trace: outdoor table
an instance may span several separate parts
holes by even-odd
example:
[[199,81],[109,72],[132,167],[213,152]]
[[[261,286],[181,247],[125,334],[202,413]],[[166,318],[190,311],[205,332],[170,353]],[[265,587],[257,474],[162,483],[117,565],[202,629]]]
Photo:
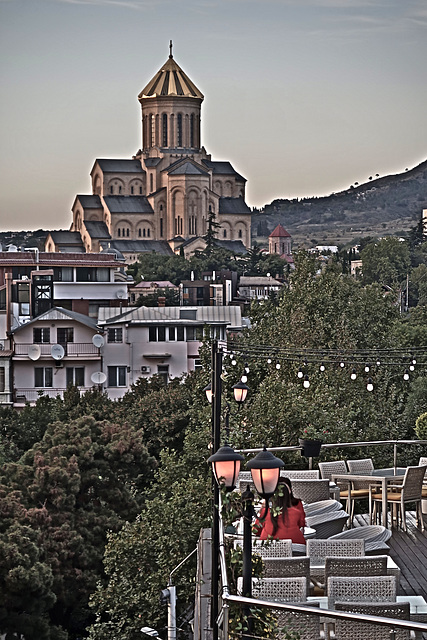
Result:
[[354,474],[348,473],[332,474],[332,480],[336,482],[343,481],[350,481],[349,490],[349,498],[351,494],[351,482],[358,481],[366,481],[373,480],[376,482],[381,482],[382,494],[382,525],[387,528],[387,485],[390,483],[402,481],[404,475],[406,471],[406,467],[391,467],[384,469],[375,469],[369,474]]
[[[410,617],[412,621],[425,622],[427,615],[427,603],[423,596],[418,595],[414,596],[396,596],[396,602],[400,603],[409,602],[410,606]],[[320,609],[328,609],[328,596],[309,596],[307,599],[307,604],[319,602]]]

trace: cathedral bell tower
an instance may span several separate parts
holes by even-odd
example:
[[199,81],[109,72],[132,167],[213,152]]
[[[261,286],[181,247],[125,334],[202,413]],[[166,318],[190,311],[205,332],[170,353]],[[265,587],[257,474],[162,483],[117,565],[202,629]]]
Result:
[[201,148],[200,129],[200,120],[201,106],[204,96],[173,59],[171,40],[169,58],[157,73],[140,93],[138,97],[142,110],[142,149],[144,154],[150,156],[155,149],[163,153],[199,153]]

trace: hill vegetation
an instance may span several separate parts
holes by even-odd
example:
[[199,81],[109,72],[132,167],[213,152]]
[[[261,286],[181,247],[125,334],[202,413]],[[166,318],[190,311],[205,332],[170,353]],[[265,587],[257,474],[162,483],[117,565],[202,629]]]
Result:
[[325,245],[336,244],[342,247],[350,243],[355,244],[365,236],[401,235],[406,236],[408,232],[417,222],[421,214],[422,209],[427,207],[427,160],[416,167],[403,173],[384,177],[372,176],[367,183],[361,184],[355,183],[346,190],[326,197],[297,198],[292,200],[276,199],[259,212],[255,212],[252,219],[252,224],[254,239],[260,244],[266,243],[268,236],[279,223],[293,236],[294,246],[309,248],[314,245]]

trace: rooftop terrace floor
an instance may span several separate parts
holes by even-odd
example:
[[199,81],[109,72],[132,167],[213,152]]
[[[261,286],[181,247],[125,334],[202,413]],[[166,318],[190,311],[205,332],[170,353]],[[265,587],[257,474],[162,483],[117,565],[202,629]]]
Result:
[[[392,535],[390,539],[387,543],[390,547],[390,556],[401,569],[401,577],[400,582],[399,595],[421,595],[427,599],[427,515],[424,513],[424,522],[426,529],[423,533],[416,527],[415,512],[407,512],[407,530],[406,534],[401,528],[392,528]],[[355,515],[354,524],[355,527],[369,524],[369,515]]]

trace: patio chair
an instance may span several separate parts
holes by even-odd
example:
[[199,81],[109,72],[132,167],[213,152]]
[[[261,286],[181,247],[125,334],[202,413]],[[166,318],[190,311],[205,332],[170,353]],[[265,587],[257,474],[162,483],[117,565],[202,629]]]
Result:
[[333,576],[328,579],[327,589],[328,593],[328,608],[335,609],[335,602],[396,602],[396,580],[395,576],[366,576],[362,578],[360,576],[354,577],[339,577]]
[[337,557],[360,557],[365,555],[364,548],[364,542],[362,539],[342,540],[335,540],[329,539],[325,540],[321,539],[309,539],[307,542],[307,554],[313,563],[315,563],[317,559],[321,564],[325,562],[326,557],[332,556]]
[[[252,597],[271,601],[294,602],[306,602],[307,596],[307,582],[305,577],[301,576],[300,577],[278,578],[252,578]],[[238,576],[237,583],[237,593],[242,596],[243,582],[243,578]]]
[[[374,469],[374,465],[371,457],[365,459],[351,460],[347,460],[347,465],[350,473],[354,474],[367,475],[371,474]],[[353,483],[356,489],[360,483],[363,486],[359,488],[364,488],[367,483],[367,487],[369,490],[369,481],[363,481],[357,482],[357,481]]]
[[[321,630],[320,617],[314,614],[305,614],[301,612],[278,610],[277,612],[277,638],[285,640],[289,637],[289,633],[295,634],[305,640],[317,640],[321,637]],[[308,606],[318,607],[321,604],[317,602],[309,602]]]
[[302,556],[298,557],[280,558],[269,557],[263,558],[264,568],[264,578],[276,578],[299,577],[303,576],[306,578],[307,586],[307,593],[309,593],[310,585],[310,558],[307,556]]
[[[292,557],[292,540],[274,540],[262,541],[257,538],[253,538],[252,543],[252,552],[257,554],[264,558],[272,557],[275,558],[285,558]],[[243,544],[241,540],[235,542],[242,547]]]
[[292,490],[295,497],[307,504],[323,500],[327,500],[330,496],[329,491],[329,480],[300,480],[292,480]]
[[[335,602],[335,610],[365,615],[369,615],[399,619],[410,620],[410,603],[382,602],[371,603],[339,602]],[[369,623],[347,620],[341,620],[337,619],[335,622],[335,640],[363,640],[366,638],[375,638],[375,640],[390,640],[390,631],[392,627]],[[397,640],[409,640],[410,636],[410,631],[405,629],[396,629],[394,638]]]
[[318,470],[285,470],[280,470],[280,475],[284,477],[288,477],[291,481],[299,479],[314,480],[320,479],[320,474]]
[[341,509],[339,510],[326,512],[306,517],[307,526],[316,530],[315,539],[325,539],[342,531],[349,517],[349,513]]
[[390,530],[380,525],[367,525],[344,531],[338,534],[331,536],[328,540],[342,540],[363,539],[365,544],[365,555],[389,554],[390,547],[386,544],[392,535]]
[[387,575],[387,555],[382,556],[368,557],[325,557],[324,585],[325,595],[327,595],[327,587],[329,576],[342,577],[349,576],[353,577],[360,576],[374,576]]
[[[388,485],[387,500],[390,505],[396,505],[397,511],[397,521],[400,517],[404,531],[407,532],[405,503],[415,503],[416,507],[417,526],[420,526],[422,532],[424,528],[421,500],[422,500],[422,487],[425,474],[427,469],[427,466],[421,466],[407,467],[402,483],[398,485]],[[382,499],[383,495],[381,489],[378,485],[371,484],[369,497],[371,518],[374,522],[376,517],[378,504],[382,505]]]
[[[355,488],[354,483],[339,481],[338,485],[340,489],[340,499],[346,501],[346,509],[350,514],[350,523],[353,523],[355,500],[369,497],[369,487],[363,488]],[[344,474],[349,472],[345,461],[338,461],[318,463],[318,464],[322,478],[327,478],[331,480],[333,474]]]

